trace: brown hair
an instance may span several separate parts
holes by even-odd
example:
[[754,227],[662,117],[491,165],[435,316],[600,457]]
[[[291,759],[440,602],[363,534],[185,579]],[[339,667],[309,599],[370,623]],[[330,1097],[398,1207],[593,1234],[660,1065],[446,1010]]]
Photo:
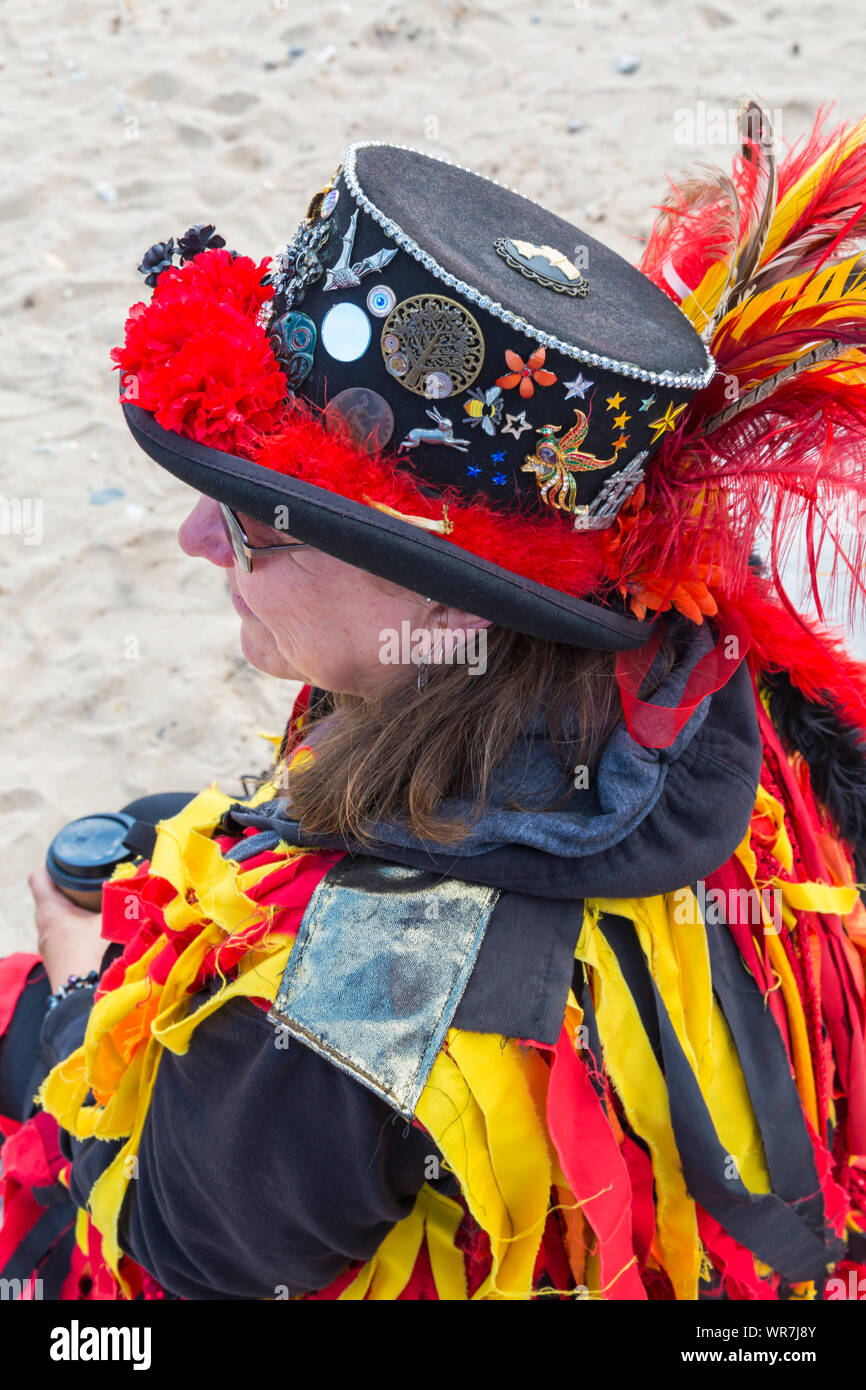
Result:
[[[497,627],[487,628],[486,670],[482,675],[465,664],[430,664],[427,688],[417,691],[415,666],[408,668],[406,681],[370,699],[346,694],[333,695],[319,720],[312,710],[309,724],[288,742],[287,753],[315,729],[315,756],[289,773],[287,807],[305,830],[369,844],[372,825],[399,819],[418,838],[457,845],[483,812],[491,778],[542,711],[563,774],[549,789],[549,801],[529,807],[510,799],[506,805],[515,811],[555,809],[573,793],[575,768],[585,765],[591,777],[609,735],[622,717],[613,653],[577,648]],[[675,662],[676,644],[667,636],[661,648],[659,671],[643,698],[658,685]],[[472,801],[472,815],[462,818],[444,815],[437,809],[450,797]]]

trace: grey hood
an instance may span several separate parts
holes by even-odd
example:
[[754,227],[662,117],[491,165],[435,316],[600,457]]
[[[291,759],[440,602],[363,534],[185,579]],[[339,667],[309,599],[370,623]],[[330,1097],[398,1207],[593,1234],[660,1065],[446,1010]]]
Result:
[[[704,877],[725,862],[747,832],[763,762],[753,683],[745,660],[722,689],[703,698],[669,748],[651,749],[634,742],[623,723],[611,735],[589,787],[575,786],[557,811],[539,809],[570,786],[547,735],[543,714],[515,747],[493,782],[484,812],[458,848],[418,840],[399,822],[375,826],[372,847],[302,831],[278,800],[249,812],[233,808],[232,819],[238,824],[271,827],[290,843],[335,848],[427,869],[544,898],[583,898],[589,896],[645,896],[674,890]],[[715,640],[707,626],[697,627],[676,615],[672,620],[680,657],[650,701],[664,706],[678,703],[691,671]],[[453,800],[443,804],[443,811],[466,815],[470,803]],[[507,805],[510,797],[539,810],[513,810]],[[314,747],[315,728],[307,741]]]

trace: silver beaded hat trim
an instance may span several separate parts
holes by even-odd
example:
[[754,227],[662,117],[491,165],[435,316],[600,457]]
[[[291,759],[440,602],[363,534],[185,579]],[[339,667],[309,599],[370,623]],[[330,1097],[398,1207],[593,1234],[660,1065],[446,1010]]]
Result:
[[[360,149],[375,146],[399,149],[431,158],[467,173],[476,172],[454,162],[404,145],[387,145],[383,142],[363,141],[352,145],[347,149],[342,170],[345,183],[356,202],[402,249],[424,266],[427,271],[475,305],[539,344],[585,364],[606,368],[621,375],[658,385],[699,389],[707,385],[715,373],[716,363],[706,347],[707,366],[703,371],[678,374],[671,371],[656,372],[583,349],[543,332],[477,289],[449,273],[373,203],[361,189],[356,170],[356,152]],[[526,196],[499,181],[490,178],[486,180],[522,197]],[[536,200],[526,199],[542,207]]]

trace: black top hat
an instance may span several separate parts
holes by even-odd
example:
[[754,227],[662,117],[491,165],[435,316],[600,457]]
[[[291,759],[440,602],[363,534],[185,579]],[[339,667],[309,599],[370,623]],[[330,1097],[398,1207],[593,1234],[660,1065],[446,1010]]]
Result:
[[[677,305],[624,259],[566,221],[491,179],[401,146],[364,142],[350,147],[332,179],[316,193],[293,239],[270,263],[265,302],[246,307],[284,375],[287,412],[250,410],[244,445],[213,449],[207,428],[166,411],[160,391],[171,393],[171,358],[163,359],[159,390],[128,349],[115,357],[127,371],[123,408],[135,438],[152,457],[201,491],[261,519],[348,562],[504,625],[571,644],[623,650],[644,644],[651,625],[626,615],[615,594],[594,592],[583,552],[592,533],[606,530],[640,483],[655,450],[677,428],[693,394],[707,385],[715,370],[711,355]],[[153,305],[183,300],[182,285],[190,260],[166,276],[174,247],[154,247],[142,266],[156,283]],[[235,256],[214,247],[221,240],[188,233],[183,240],[195,261]]]

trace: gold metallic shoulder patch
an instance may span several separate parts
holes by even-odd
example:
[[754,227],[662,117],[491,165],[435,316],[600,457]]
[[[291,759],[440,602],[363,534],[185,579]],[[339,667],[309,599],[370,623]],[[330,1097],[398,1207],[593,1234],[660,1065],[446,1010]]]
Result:
[[411,1119],[471,975],[500,890],[444,877],[438,873],[374,859],[345,857],[321,879],[309,900],[269,1018]]

